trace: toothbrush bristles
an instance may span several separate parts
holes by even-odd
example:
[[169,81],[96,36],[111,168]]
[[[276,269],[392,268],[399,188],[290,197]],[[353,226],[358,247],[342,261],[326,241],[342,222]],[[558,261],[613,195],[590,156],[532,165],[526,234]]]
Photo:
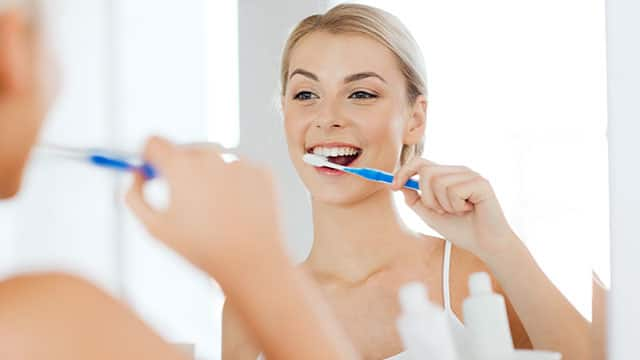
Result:
[[331,163],[326,157],[314,154],[305,154],[303,157],[303,161],[313,166],[318,167],[327,167],[339,170],[344,170],[344,167],[338,164]]

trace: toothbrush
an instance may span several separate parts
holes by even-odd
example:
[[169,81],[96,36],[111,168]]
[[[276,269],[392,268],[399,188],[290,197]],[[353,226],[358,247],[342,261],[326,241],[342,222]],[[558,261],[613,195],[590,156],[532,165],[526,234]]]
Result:
[[47,144],[37,146],[39,151],[46,154],[68,159],[86,162],[96,166],[122,171],[133,172],[138,172],[142,174],[146,180],[151,180],[157,177],[159,173],[149,164],[136,159],[138,157],[132,154],[101,149],[72,147]]
[[[305,154],[303,157],[303,161],[315,167],[327,167],[360,176],[364,178],[372,181],[390,184],[393,183],[394,178],[393,175],[380,170],[368,168],[356,168],[344,166],[329,162],[327,158],[319,155],[311,154]],[[420,190],[419,182],[413,179],[409,179],[404,186],[406,188],[416,190]]]

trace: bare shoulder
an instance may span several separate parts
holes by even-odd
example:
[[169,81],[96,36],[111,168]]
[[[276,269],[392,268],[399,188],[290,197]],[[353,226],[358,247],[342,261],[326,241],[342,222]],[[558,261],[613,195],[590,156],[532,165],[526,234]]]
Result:
[[223,308],[222,325],[222,360],[255,360],[259,354],[259,348],[253,339],[241,316],[232,303],[226,300]]
[[[2,298],[2,302],[0,302],[0,310],[10,307],[15,308],[15,306],[26,307],[32,305],[37,305],[54,299],[58,300],[59,306],[70,306],[80,301],[93,300],[100,298],[109,302],[116,302],[105,293],[94,285],[87,281],[76,276],[60,273],[42,273],[16,276],[0,282],[0,298]],[[42,294],[49,295],[43,298]]]
[[470,275],[477,272],[486,272],[491,278],[493,290],[497,293],[503,295],[505,299],[511,332],[514,340],[514,345],[518,348],[523,348],[528,349],[532,348],[531,342],[515,310],[512,305],[508,296],[504,291],[487,265],[479,258],[470,252],[458,247],[453,246],[451,256],[451,295],[452,307],[457,316],[464,321],[463,310],[463,301],[469,296],[468,281]]
[[95,359],[130,358],[183,359],[178,350],[164,341],[141,321],[126,306],[86,280],[66,274],[51,273],[19,276],[0,282],[0,335],[5,345],[1,351],[9,358],[34,359],[52,359],[87,358]]

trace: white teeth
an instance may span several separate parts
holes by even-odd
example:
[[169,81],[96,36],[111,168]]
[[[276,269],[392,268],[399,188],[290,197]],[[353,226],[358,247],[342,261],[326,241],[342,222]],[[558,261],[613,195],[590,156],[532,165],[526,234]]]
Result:
[[358,154],[358,150],[354,148],[348,147],[326,147],[318,146],[313,148],[313,154],[322,156],[326,157],[345,156],[349,156]]

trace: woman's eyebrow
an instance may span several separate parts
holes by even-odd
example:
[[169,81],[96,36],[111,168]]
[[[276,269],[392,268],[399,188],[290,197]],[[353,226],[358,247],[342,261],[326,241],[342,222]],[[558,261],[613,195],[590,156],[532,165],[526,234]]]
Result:
[[350,75],[346,77],[345,76],[344,82],[345,84],[351,82],[360,80],[371,77],[375,77],[386,83],[386,80],[375,72],[360,72],[362,73],[358,73]]
[[290,80],[294,75],[298,74],[306,77],[311,79],[315,81],[319,81],[319,78],[314,74],[313,73],[303,69],[297,68],[291,74],[289,78]]

